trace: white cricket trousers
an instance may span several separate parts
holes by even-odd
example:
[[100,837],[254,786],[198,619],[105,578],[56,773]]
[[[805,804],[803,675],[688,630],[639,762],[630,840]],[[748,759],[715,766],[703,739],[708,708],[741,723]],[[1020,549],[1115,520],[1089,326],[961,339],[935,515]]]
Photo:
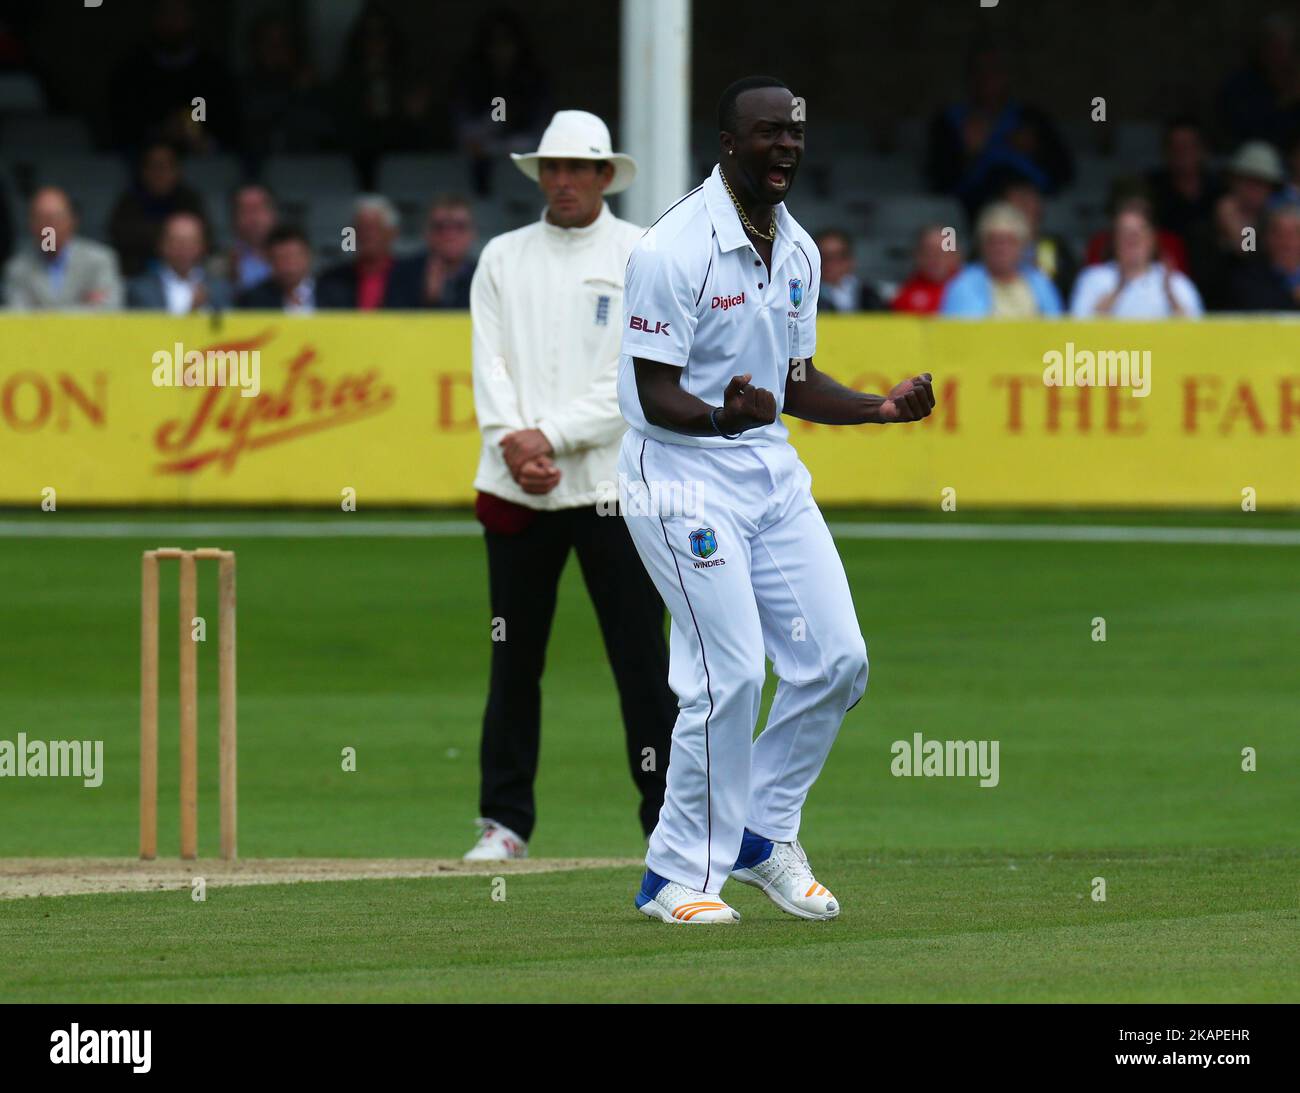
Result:
[[[618,457],[624,516],[641,559],[671,613],[669,682],[680,707],[672,736],[665,801],[649,843],[646,865],[659,875],[713,895],[720,891],[736,860],[745,828],[776,842],[798,837],[802,806],[825,761],[846,712],[864,695],[868,674],[867,655],[841,559],[810,491],[811,476],[789,444],[705,448],[661,442],[629,429]],[[763,733],[754,738],[768,658],[780,682]]]

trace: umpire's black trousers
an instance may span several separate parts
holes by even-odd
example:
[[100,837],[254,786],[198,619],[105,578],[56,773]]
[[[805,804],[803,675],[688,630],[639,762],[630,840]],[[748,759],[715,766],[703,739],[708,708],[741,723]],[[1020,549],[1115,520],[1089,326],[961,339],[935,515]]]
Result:
[[[524,530],[509,534],[485,530],[492,616],[505,620],[505,640],[492,641],[490,689],[482,731],[480,814],[530,839],[535,823],[534,783],[538,765],[541,703],[540,684],[561,575],[571,550],[575,550],[586,586],[593,603],[619,693],[630,773],[641,795],[639,818],[646,835],[654,829],[662,805],[672,732],[678,707],[668,683],[668,652],[664,634],[664,606],[637,553],[621,515],[599,515],[593,506],[540,513]],[[644,748],[653,748],[653,764],[646,763]]]

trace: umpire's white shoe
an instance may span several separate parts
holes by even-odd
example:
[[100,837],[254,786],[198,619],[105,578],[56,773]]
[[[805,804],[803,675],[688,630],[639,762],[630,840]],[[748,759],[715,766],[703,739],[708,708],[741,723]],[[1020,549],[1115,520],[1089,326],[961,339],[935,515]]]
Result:
[[773,842],[746,830],[740,855],[731,875],[735,879],[765,892],[778,907],[793,915],[810,920],[828,920],[838,916],[840,908],[832,893],[817,881],[799,842]]
[[512,830],[490,819],[479,818],[477,822],[481,829],[480,837],[473,848],[463,856],[465,861],[503,861],[527,858],[527,842]]
[[668,880],[647,869],[635,901],[637,908],[647,916],[665,922],[679,924],[733,924],[740,921],[740,914],[719,898]]

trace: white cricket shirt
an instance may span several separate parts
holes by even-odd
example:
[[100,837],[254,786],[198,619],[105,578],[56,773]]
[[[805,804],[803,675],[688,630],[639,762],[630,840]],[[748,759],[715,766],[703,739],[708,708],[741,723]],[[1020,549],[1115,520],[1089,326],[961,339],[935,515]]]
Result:
[[[815,351],[815,323],[822,264],[814,241],[780,203],[775,210],[777,228],[770,275],[745,231],[716,166],[706,181],[667,210],[634,247],[627,267],[623,303],[622,354],[619,361],[618,398],[623,417],[638,432],[666,442],[703,447],[786,443],[789,434],[780,416],[790,359],[811,357]],[[778,416],[773,424],[745,432],[735,441],[716,436],[688,436],[647,423],[636,387],[633,357],[682,367],[681,386],[707,403],[721,406],[724,391],[733,376],[752,373],[751,383],[774,393]]]

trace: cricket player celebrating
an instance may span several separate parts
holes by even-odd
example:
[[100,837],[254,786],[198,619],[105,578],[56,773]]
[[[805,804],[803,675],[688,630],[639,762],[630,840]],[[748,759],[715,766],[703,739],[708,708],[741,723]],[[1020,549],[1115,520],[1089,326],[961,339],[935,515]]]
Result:
[[[802,806],[847,712],[865,693],[869,663],[846,577],[830,533],[810,493],[811,477],[790,444],[781,413],[832,425],[917,421],[935,405],[929,374],[905,380],[883,397],[850,390],[817,370],[813,362],[820,261],[816,245],[783,205],[804,154],[804,128],[790,91],[779,80],[753,76],[729,86],[719,103],[720,161],[707,180],[664,213],[633,250],[626,275],[618,402],[630,426],[620,447],[619,472],[646,497],[695,498],[695,505],[625,507],[624,515],[639,554],[671,613],[670,682],[678,697],[665,800],[649,844],[646,872],[635,903],[645,915],[672,923],[733,923],[740,916],[718,896],[728,876],[762,889],[783,911],[807,919],[834,919],[840,904],[816,879],[798,840]],[[767,656],[780,681],[766,726],[754,740]]]

